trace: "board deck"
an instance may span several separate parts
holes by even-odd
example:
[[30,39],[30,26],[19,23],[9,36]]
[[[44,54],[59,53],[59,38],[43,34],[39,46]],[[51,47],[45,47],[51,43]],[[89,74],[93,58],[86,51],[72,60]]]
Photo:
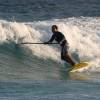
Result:
[[81,69],[86,68],[88,67],[89,63],[87,62],[81,62],[77,64],[76,63],[73,67],[72,65],[72,70],[71,68],[70,72],[75,72]]

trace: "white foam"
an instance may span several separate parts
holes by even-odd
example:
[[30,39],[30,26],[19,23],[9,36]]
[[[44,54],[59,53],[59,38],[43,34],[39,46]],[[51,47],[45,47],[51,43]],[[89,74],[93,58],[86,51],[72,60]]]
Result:
[[[48,41],[50,38],[52,34],[51,30],[51,26],[54,24],[58,25],[60,31],[65,34],[67,40],[68,40],[70,48],[69,52],[71,53],[77,50],[77,52],[79,56],[82,61],[90,61],[93,63],[93,67],[100,67],[100,46],[100,42],[99,44],[100,38],[100,18],[84,17],[85,18],[81,17],[82,18],[76,18],[62,19],[58,19],[46,21],[42,21],[27,23],[10,22],[6,21],[0,21],[0,41],[1,43],[5,41],[7,41],[7,39],[12,40],[18,42],[35,42],[33,43],[39,42]],[[53,46],[47,45],[40,45],[36,44],[38,45],[23,45],[31,49],[34,55],[45,58],[45,59],[50,58],[54,60],[60,61],[60,50]]]

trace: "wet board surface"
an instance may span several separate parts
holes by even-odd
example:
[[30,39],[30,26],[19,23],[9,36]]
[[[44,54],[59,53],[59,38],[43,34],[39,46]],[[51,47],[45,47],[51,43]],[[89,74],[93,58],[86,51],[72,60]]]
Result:
[[73,67],[72,65],[72,70],[71,68],[70,72],[75,72],[81,69],[87,68],[89,64],[88,62],[81,62],[77,64],[76,63]]

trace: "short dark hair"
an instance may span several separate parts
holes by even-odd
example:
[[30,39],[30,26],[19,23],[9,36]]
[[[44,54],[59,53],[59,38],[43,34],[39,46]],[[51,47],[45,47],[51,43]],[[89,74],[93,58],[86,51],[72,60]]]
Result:
[[58,26],[56,25],[52,25],[52,28],[58,29]]

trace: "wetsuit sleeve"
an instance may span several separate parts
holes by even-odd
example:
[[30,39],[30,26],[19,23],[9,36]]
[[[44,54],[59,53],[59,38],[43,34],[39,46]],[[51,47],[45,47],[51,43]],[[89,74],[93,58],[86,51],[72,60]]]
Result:
[[51,38],[48,42],[48,43],[52,42],[55,38],[55,37],[54,33]]

